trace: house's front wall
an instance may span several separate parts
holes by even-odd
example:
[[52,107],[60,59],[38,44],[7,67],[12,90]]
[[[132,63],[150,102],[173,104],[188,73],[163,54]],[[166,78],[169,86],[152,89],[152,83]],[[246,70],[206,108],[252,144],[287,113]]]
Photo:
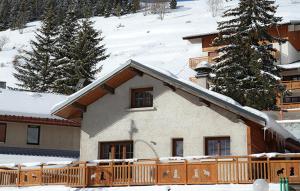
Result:
[[300,60],[300,52],[296,50],[294,46],[288,41],[280,45],[278,44],[280,43],[274,43],[274,48],[280,51],[280,60],[278,60],[278,64],[289,64],[294,62]]
[[[152,158],[168,156],[172,156],[172,138],[184,138],[184,156],[199,155],[204,155],[204,137],[230,136],[231,142],[231,155],[247,155],[247,133],[245,124],[233,114],[214,105],[207,107],[198,98],[178,89],[174,92],[168,87],[164,86],[162,82],[149,76],[144,73],[143,77],[138,76],[128,81],[116,89],[114,95],[109,94],[105,96],[88,106],[87,110],[84,114],[82,124],[80,152],[81,160],[89,160],[98,158],[98,146],[99,142],[132,140],[134,143],[134,158]],[[154,103],[154,108],[147,111],[136,111],[130,110],[130,88],[140,88],[142,87],[153,87]]]
[[[61,126],[49,125],[43,125],[23,123],[11,122],[0,121],[0,123],[5,123],[7,127],[6,128],[6,140],[3,144],[1,141],[0,146],[3,147],[10,147],[31,148],[48,149],[69,150],[78,151],[80,143],[79,144],[80,138],[80,128],[78,127]],[[37,145],[27,144],[27,129],[29,125],[38,126],[40,127],[40,143]]]

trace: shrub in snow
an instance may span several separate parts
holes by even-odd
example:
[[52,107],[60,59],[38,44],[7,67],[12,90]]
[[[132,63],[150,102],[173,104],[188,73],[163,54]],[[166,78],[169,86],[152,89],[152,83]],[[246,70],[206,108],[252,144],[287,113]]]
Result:
[[9,38],[6,36],[1,36],[0,39],[0,51],[2,51],[2,50],[6,43],[7,44],[9,42]]

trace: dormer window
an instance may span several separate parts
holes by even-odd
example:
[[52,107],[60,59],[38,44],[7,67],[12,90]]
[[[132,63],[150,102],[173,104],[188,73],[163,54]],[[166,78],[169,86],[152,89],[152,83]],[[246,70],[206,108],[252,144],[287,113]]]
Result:
[[131,92],[131,108],[138,108],[149,107],[153,107],[153,87],[147,87],[149,88],[144,88],[132,89]]

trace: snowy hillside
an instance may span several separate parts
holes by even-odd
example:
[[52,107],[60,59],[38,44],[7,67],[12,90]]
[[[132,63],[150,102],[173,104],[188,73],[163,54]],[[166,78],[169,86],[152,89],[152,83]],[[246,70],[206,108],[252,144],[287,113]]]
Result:
[[[205,0],[196,0],[194,1],[183,1],[178,3],[179,8],[166,14],[164,20],[159,20],[157,15],[149,15],[145,16],[141,13],[126,15],[119,18],[115,17],[106,18],[98,17],[93,18],[96,28],[104,32],[106,46],[110,54],[110,58],[103,62],[104,66],[103,70],[99,75],[106,73],[129,59],[134,59],[142,63],[151,64],[168,69],[181,77],[187,78],[195,74],[189,69],[187,63],[189,57],[201,56],[199,45],[191,45],[181,39],[184,36],[201,33],[205,33],[215,31],[217,26],[216,21],[219,18],[214,18],[209,11]],[[22,35],[17,31],[9,31],[0,32],[0,36],[8,36],[9,42],[0,53],[0,81],[6,81],[8,86],[16,87],[17,80],[13,76],[13,71],[12,61],[15,55],[17,55],[19,49],[30,49],[30,40],[34,39],[34,33],[40,25],[40,22],[29,23]],[[300,0],[276,0],[279,5],[278,15],[283,16],[285,21],[300,19],[298,12],[300,9]],[[225,8],[237,2],[235,1],[225,4]]]

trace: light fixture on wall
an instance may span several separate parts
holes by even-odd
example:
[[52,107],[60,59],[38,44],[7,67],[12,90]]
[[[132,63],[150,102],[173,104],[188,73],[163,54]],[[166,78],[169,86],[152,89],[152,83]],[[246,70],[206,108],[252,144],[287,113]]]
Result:
[[157,143],[153,141],[150,141],[151,144],[156,145],[157,145]]

